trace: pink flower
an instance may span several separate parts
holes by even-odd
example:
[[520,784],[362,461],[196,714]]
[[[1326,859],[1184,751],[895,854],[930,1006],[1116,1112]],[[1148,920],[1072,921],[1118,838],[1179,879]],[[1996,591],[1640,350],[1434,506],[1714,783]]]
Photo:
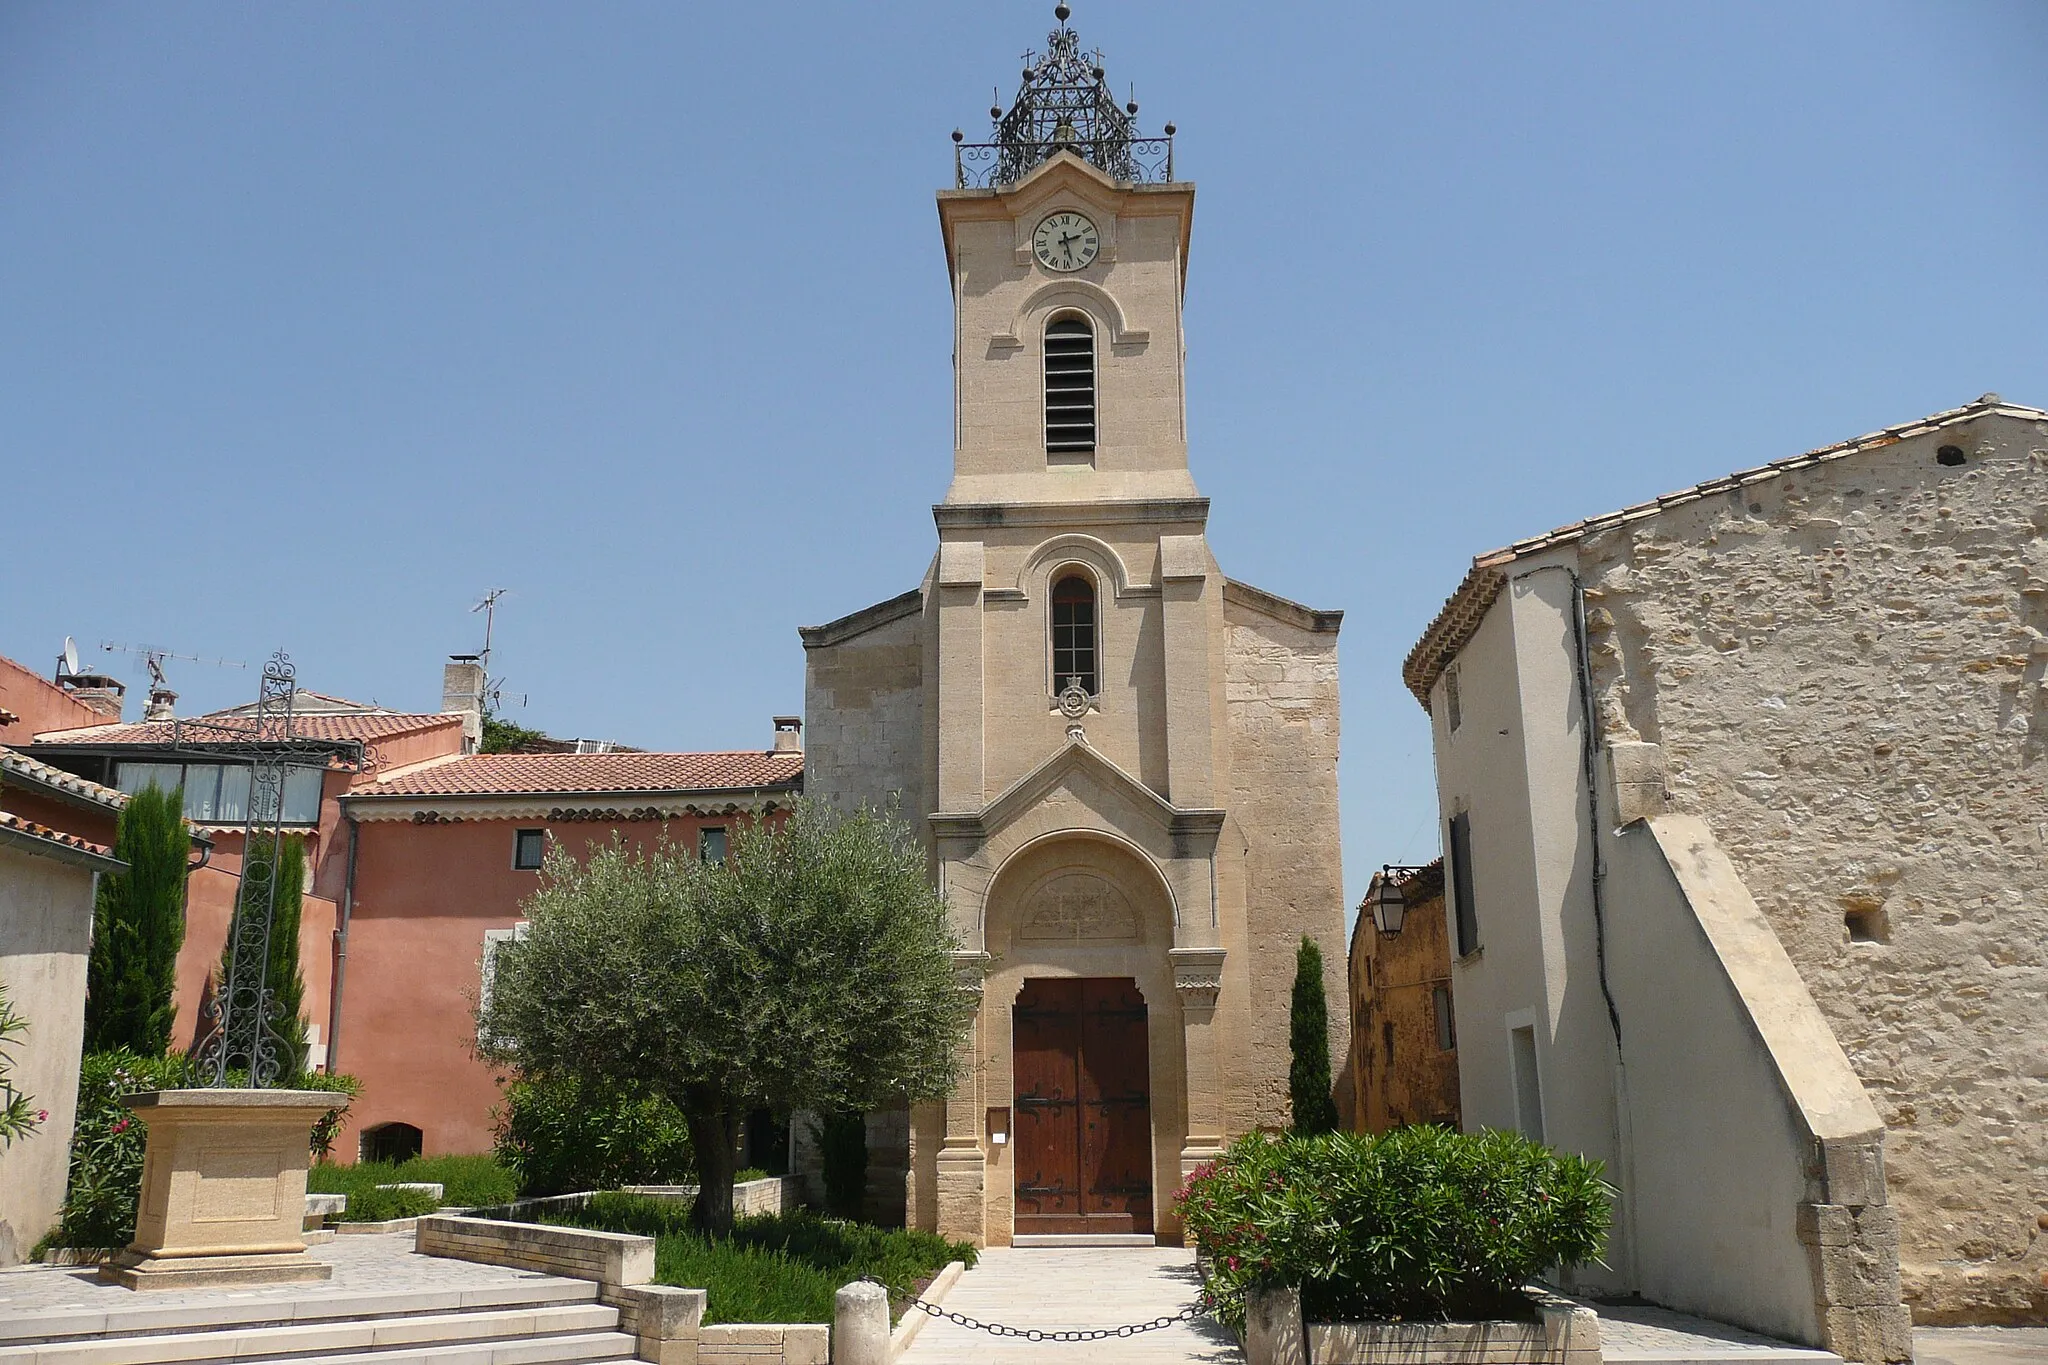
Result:
[[119,1134],[128,1128],[132,1120],[130,1117],[123,1117],[111,1129],[111,1134]]
[[38,1109],[36,1119],[38,1123],[47,1122],[49,1117],[47,1109]]
[[1232,1256],[1227,1259],[1227,1264],[1230,1270],[1235,1271],[1239,1270],[1241,1267],[1240,1257]]

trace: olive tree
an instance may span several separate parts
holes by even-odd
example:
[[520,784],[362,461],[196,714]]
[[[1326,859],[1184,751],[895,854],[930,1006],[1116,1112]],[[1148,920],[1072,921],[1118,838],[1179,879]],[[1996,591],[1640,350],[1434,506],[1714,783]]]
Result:
[[756,1105],[827,1112],[868,1109],[893,1100],[940,1098],[954,1083],[956,1043],[971,1016],[950,960],[956,945],[920,854],[900,825],[869,811],[842,817],[803,801],[779,824],[756,823],[739,831],[723,863],[706,862],[674,843],[632,849],[617,837],[580,864],[557,847],[549,853],[540,887],[526,904],[528,937],[498,948],[490,991],[477,1010],[484,1053],[529,1077],[563,1075],[646,1088],[673,1102],[688,1124],[701,1184],[692,1223],[712,1233],[730,1229],[737,1124]]

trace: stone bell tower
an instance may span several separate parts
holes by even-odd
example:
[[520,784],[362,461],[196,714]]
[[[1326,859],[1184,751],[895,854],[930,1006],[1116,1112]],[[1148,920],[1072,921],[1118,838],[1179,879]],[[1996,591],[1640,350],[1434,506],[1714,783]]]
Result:
[[1100,54],[1082,50],[1065,7],[987,143],[955,135],[956,184],[937,199],[954,300],[955,442],[951,486],[934,510],[938,552],[918,589],[802,634],[807,651],[808,791],[836,804],[894,802],[927,842],[958,941],[962,983],[982,1000],[954,1096],[909,1115],[904,1199],[910,1223],[988,1244],[1089,1233],[1178,1239],[1172,1193],[1187,1170],[1251,1127],[1287,1122],[1287,1000],[1296,944],[1305,932],[1325,945],[1331,994],[1341,1002],[1343,913],[1335,782],[1338,730],[1335,640],[1341,613],[1315,611],[1226,578],[1205,540],[1209,508],[1188,471],[1182,313],[1195,187],[1175,176],[1172,126],[1149,138],[1110,93]]

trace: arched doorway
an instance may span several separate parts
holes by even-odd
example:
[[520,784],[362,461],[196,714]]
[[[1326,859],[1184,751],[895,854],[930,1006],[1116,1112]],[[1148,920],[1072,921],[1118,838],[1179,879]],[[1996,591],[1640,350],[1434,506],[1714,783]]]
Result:
[[1147,1006],[1132,978],[1043,977],[1027,979],[1012,1011],[1015,1102],[1013,1170],[1015,1174],[1014,1231],[1019,1234],[1150,1233],[1153,1229],[1152,1130]]

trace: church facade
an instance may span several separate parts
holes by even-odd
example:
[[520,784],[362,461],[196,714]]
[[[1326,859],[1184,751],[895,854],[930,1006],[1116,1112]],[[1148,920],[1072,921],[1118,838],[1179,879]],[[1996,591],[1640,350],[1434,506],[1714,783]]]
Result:
[[1085,53],[1062,18],[990,145],[960,147],[960,185],[937,196],[955,307],[956,438],[951,486],[934,510],[938,550],[916,589],[801,634],[807,655],[806,791],[829,804],[894,807],[924,839],[958,939],[961,983],[981,1000],[953,1095],[908,1114],[899,1157],[907,1222],[986,1245],[1080,1233],[1179,1240],[1172,1197],[1187,1172],[1248,1130],[1288,1123],[1288,995],[1302,935],[1324,946],[1329,998],[1342,1000],[1343,909],[1336,781],[1339,613],[1313,610],[1225,577],[1205,539],[1209,507],[1190,476],[1185,420],[1182,312],[1195,186],[1172,177],[1170,139],[1142,139],[1108,94],[1098,55]]

